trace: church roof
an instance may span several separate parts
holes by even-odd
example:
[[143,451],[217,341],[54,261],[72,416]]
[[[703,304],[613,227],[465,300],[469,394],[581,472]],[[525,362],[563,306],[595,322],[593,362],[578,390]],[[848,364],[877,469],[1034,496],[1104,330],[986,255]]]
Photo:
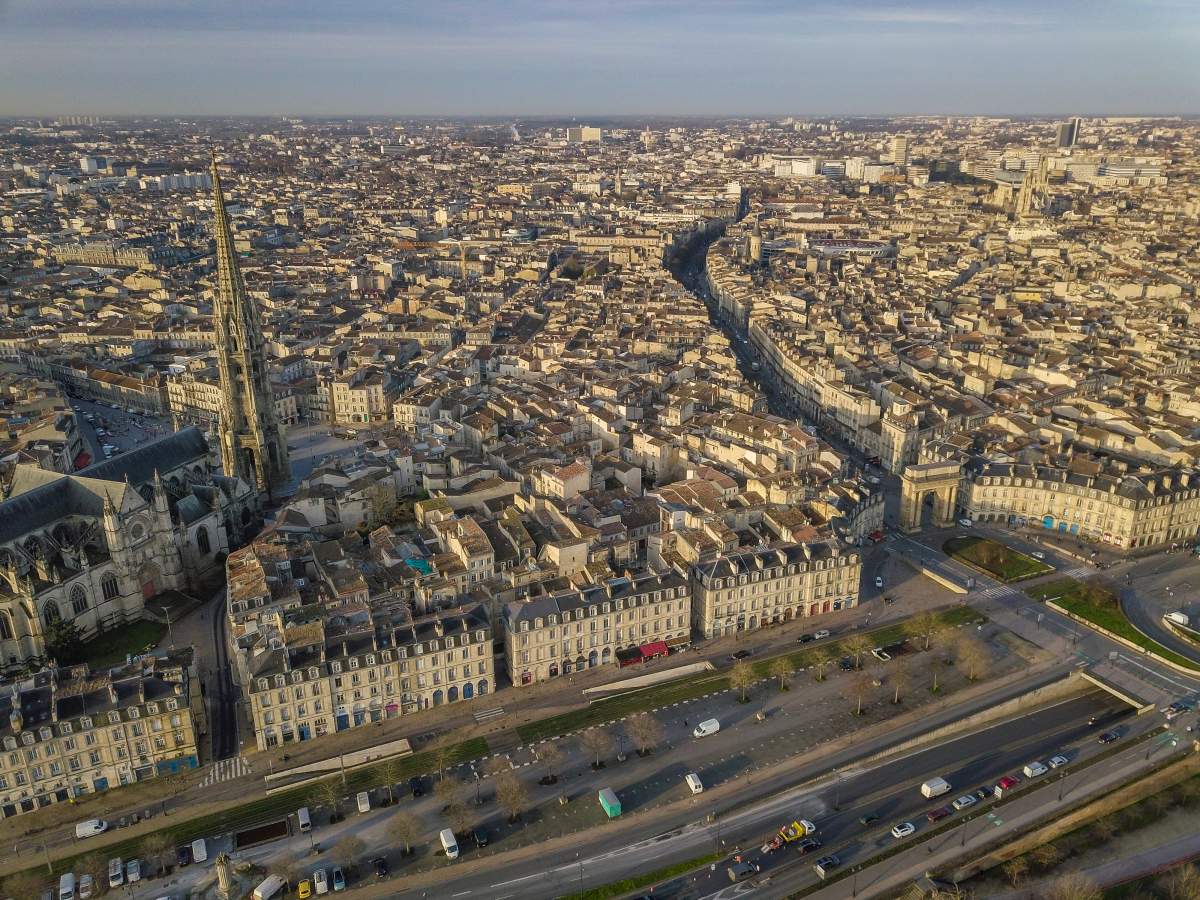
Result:
[[89,467],[81,472],[85,477],[109,481],[125,481],[127,477],[129,482],[135,486],[152,481],[155,471],[165,474],[206,456],[208,452],[208,445],[202,432],[194,426],[189,426],[175,433],[164,436],[126,453]]

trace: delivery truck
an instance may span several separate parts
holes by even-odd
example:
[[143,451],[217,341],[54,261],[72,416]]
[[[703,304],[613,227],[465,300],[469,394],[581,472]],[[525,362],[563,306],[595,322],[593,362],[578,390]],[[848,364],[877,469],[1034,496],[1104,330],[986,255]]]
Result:
[[951,791],[951,785],[944,779],[939,776],[922,784],[921,789],[923,796],[927,799],[932,799],[938,797]]
[[621,804],[617,796],[611,788],[606,788],[599,791],[599,800],[602,807],[610,819],[621,815]]

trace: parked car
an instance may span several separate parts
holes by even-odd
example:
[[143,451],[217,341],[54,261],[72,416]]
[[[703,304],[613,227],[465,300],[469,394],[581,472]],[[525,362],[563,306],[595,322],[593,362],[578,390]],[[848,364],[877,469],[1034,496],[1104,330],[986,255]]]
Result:
[[818,640],[830,637],[830,631],[822,629],[816,632],[813,636],[815,640]]
[[1004,790],[1008,790],[1014,787],[1020,783],[1020,779],[1015,776],[1004,776],[998,783],[999,787]]
[[953,808],[960,811],[976,803],[977,801],[976,797],[973,795],[964,795],[953,801]]
[[473,829],[472,836],[477,847],[482,848],[488,846],[488,835],[486,829],[481,826]]
[[881,576],[875,576],[875,586],[878,590],[883,588],[883,580]]
[[192,860],[192,856],[190,847],[186,845],[177,849],[177,865],[182,868],[188,866]]
[[814,868],[818,873],[823,879],[827,872],[840,866],[840,859],[835,855],[829,855],[819,858],[814,865]]
[[413,776],[408,783],[413,797],[418,797],[423,795],[423,783],[420,776]]
[[912,823],[906,822],[896,825],[891,829],[891,833],[894,838],[901,839],[911,835],[915,832],[916,828]]
[[334,892],[339,892],[345,890],[346,885],[345,878],[343,871],[340,867],[334,867],[332,870],[332,883]]
[[141,880],[140,863],[139,859],[132,859],[125,863],[125,879],[127,883],[132,884]]
[[1059,755],[1051,758],[1048,762],[1051,769],[1056,769],[1060,767],[1068,765],[1068,759],[1063,756]]
[[1120,733],[1114,730],[1112,731],[1108,731],[1101,734],[1098,739],[1099,743],[1104,744],[1112,743],[1120,738]]
[[381,878],[387,876],[388,870],[385,857],[378,857],[373,861],[374,873],[377,878]]
[[851,671],[855,669],[854,662],[849,657],[845,657],[839,661],[840,670],[845,671]]
[[731,659],[736,661],[747,658],[752,655],[752,651],[748,649],[744,649],[738,651],[731,655]]
[[81,900],[88,900],[93,896],[94,888],[94,879],[92,875],[88,874],[83,874],[80,878],[78,884],[78,895]]
[[958,524],[962,527],[971,527],[973,523],[971,519],[966,518],[962,518],[958,520]]
[[821,847],[821,842],[812,838],[806,838],[797,843],[797,851],[801,854],[805,854]]
[[1046,555],[1043,551],[1033,551],[1029,554],[1034,558],[1040,560],[1044,560]]
[[927,813],[926,817],[931,823],[935,823],[953,814],[953,810],[949,807],[940,807]]
[[313,873],[312,879],[315,893],[319,896],[328,893],[329,889],[329,885],[325,870],[322,868],[318,868]]
[[807,643],[814,640],[813,634],[801,634],[797,639],[797,642],[802,643]]
[[302,879],[298,885],[298,896],[301,900],[305,900],[312,895],[312,885],[310,879]]
[[995,796],[995,788],[991,786],[984,786],[974,791],[973,795],[977,800],[981,801],[990,799]]
[[1044,774],[1048,771],[1048,767],[1039,761],[1035,761],[1026,765],[1023,770],[1024,774],[1028,777],[1033,778],[1038,777]]

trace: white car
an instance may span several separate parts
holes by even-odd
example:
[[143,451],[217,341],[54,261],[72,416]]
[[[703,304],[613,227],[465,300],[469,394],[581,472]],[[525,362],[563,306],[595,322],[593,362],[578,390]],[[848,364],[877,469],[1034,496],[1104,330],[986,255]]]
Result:
[[132,884],[141,880],[140,867],[140,861],[137,859],[133,859],[126,862],[125,867],[125,878],[127,883]]
[[878,590],[883,588],[883,580],[881,576],[875,576],[875,586]]
[[827,630],[820,630],[814,634],[814,640],[817,640],[827,638],[830,636],[830,632]]
[[973,523],[971,519],[966,518],[958,519],[958,524],[962,527],[971,527]]
[[312,878],[315,894],[320,895],[328,893],[329,889],[329,885],[325,871],[322,867],[313,872]]
[[957,810],[962,810],[972,805],[977,802],[975,797],[972,795],[964,795],[954,801],[952,805]]
[[1068,761],[1066,757],[1059,755],[1051,758],[1048,762],[1050,768],[1055,769],[1067,765]]
[[1033,558],[1041,560],[1045,560],[1045,553],[1041,551],[1032,551],[1030,554]]
[[891,829],[891,833],[894,838],[901,839],[911,835],[915,832],[916,828],[912,823],[906,822],[896,825]]

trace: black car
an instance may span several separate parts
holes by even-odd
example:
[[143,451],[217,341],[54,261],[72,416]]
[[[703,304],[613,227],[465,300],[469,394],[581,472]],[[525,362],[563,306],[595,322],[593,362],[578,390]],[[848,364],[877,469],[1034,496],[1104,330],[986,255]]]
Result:
[[812,634],[802,634],[797,638],[797,642],[802,643],[806,643],[810,642],[814,640]]
[[423,784],[420,776],[414,776],[409,780],[409,785],[413,797],[418,797],[423,795]]
[[748,657],[752,655],[752,651],[747,649],[743,649],[732,654],[731,659],[736,660],[740,660]]
[[800,841],[797,845],[797,851],[801,854],[805,854],[821,847],[821,842],[815,839],[807,838]]
[[1119,739],[1121,735],[1116,731],[1108,731],[1100,735],[1098,739],[1099,743],[1106,744],[1113,742]]
[[482,827],[475,827],[472,832],[472,836],[477,847],[486,847],[488,844],[488,835],[486,829]]
[[859,818],[859,823],[864,826],[869,825],[879,820],[879,815],[872,813],[867,813]]
[[828,855],[817,860],[814,866],[822,869],[822,878],[825,873],[841,865],[838,857],[834,855]]
[[177,865],[182,868],[188,866],[192,860],[190,846],[181,846],[177,852]]
[[851,671],[855,669],[854,662],[848,657],[841,659],[839,664],[842,671]]
[[387,876],[388,872],[386,861],[384,857],[378,857],[373,861],[375,877],[380,878]]
[[995,796],[995,788],[993,787],[984,786],[978,789],[974,792],[974,796],[981,801],[990,799]]

